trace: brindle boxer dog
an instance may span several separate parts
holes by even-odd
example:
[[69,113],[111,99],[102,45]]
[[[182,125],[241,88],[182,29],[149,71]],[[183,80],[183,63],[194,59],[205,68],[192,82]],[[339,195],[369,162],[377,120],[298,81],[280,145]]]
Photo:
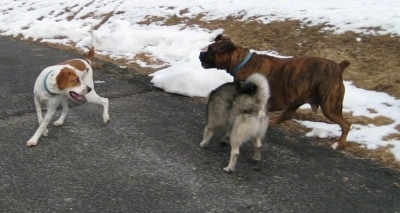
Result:
[[249,77],[252,73],[257,72],[263,74],[268,80],[270,85],[271,95],[269,102],[269,111],[284,111],[275,119],[269,121],[269,128],[291,118],[294,112],[302,105],[306,103],[310,104],[314,112],[320,107],[324,115],[333,122],[337,124],[341,127],[342,133],[338,143],[332,145],[332,149],[343,149],[346,143],[346,139],[351,125],[342,115],[343,101],[345,90],[342,76],[344,69],[350,65],[349,61],[345,60],[339,64],[327,59],[315,57],[305,57],[279,58],[250,52],[249,49],[235,44],[228,38],[218,34],[213,43],[208,46],[208,50],[200,53],[199,58],[203,67],[207,69],[212,68],[223,69],[233,76],[235,81],[243,81]]

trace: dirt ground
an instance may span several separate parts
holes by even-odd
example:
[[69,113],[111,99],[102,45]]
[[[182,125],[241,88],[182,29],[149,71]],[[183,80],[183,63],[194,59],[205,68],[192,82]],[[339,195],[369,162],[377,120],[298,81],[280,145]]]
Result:
[[[296,20],[287,20],[283,22],[275,22],[268,24],[262,24],[256,21],[240,22],[237,18],[229,17],[224,20],[220,20],[208,22],[201,21],[201,15],[196,18],[192,19],[174,17],[167,19],[163,17],[149,17],[139,24],[147,25],[155,21],[162,21],[165,25],[186,24],[186,26],[198,26],[212,30],[217,29],[223,29],[225,35],[233,39],[235,43],[257,50],[273,50],[282,55],[293,56],[302,55],[323,57],[339,62],[349,60],[352,64],[344,71],[344,79],[351,81],[358,87],[366,89],[385,92],[400,99],[400,36],[390,35],[366,35],[349,32],[342,34],[336,34],[321,30],[328,25],[307,26]],[[391,168],[400,169],[400,162],[396,162],[394,156],[387,151],[387,147],[383,147],[373,151],[364,150],[358,144],[349,142],[347,148],[342,153],[361,158],[376,160]],[[373,119],[362,117],[354,117],[346,113],[345,117],[353,124],[357,123],[362,124],[373,123],[377,125],[392,123],[392,119],[385,117],[380,117]],[[104,56],[97,56],[104,60],[123,65],[143,74],[149,74],[157,70],[141,67],[123,60],[113,60]],[[302,110],[297,112],[295,117],[298,119],[329,122],[320,112],[316,113]],[[307,131],[305,128],[291,121],[283,123],[289,131]],[[136,58],[152,64],[161,63],[150,56],[137,54]],[[319,139],[315,138],[315,145],[329,146],[336,139]],[[399,133],[387,136],[387,139],[393,138],[400,139],[400,126],[398,126]]]

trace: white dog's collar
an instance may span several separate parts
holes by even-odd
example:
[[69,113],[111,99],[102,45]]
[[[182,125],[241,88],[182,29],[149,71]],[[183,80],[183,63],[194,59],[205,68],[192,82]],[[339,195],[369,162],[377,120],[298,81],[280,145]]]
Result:
[[57,94],[52,92],[48,89],[47,84],[46,82],[49,75],[49,74],[53,72],[54,71],[51,71],[47,73],[44,79],[43,86],[44,84],[44,88],[50,95],[54,96],[59,94]]

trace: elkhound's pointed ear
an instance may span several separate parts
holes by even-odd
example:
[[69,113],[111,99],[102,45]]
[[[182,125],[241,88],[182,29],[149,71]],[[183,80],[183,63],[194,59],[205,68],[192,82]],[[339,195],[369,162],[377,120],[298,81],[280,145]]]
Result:
[[222,35],[223,34],[219,34],[215,39],[214,41],[217,42],[215,41],[224,40],[231,41],[231,39]]

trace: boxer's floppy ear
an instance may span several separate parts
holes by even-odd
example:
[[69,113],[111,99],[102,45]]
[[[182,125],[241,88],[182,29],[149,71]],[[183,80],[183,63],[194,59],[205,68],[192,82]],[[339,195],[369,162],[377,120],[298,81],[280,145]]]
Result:
[[231,42],[229,41],[225,41],[221,43],[218,48],[216,52],[221,53],[228,52],[235,49],[235,45]]
[[231,39],[222,35],[223,34],[219,34],[214,40],[215,42],[221,40],[226,40],[231,41]]
[[223,34],[219,34],[219,36],[218,34],[214,40],[215,41],[217,41],[221,39],[222,35]]

